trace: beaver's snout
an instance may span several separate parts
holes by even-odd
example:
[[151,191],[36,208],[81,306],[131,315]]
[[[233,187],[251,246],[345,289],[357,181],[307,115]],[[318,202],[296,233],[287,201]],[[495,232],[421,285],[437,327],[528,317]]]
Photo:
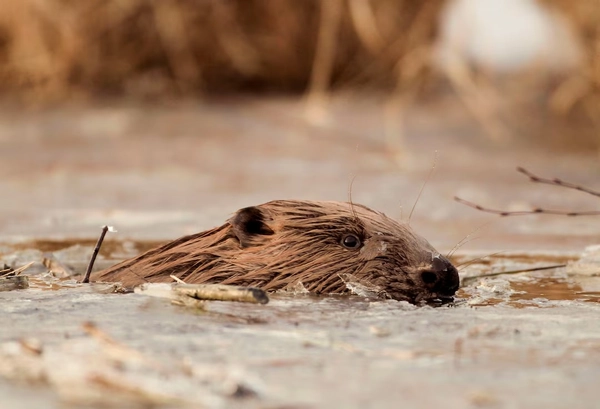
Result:
[[452,265],[450,261],[441,255],[437,255],[432,258],[431,268],[421,272],[420,275],[424,285],[431,293],[439,297],[452,297],[459,288],[459,277],[457,269]]

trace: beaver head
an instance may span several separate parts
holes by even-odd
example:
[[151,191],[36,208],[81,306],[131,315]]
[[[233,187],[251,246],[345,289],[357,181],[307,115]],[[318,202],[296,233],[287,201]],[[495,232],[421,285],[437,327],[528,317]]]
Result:
[[215,229],[181,238],[95,274],[97,280],[122,281],[124,285],[135,285],[145,282],[169,281],[171,273],[188,283],[215,283],[254,286],[267,290],[276,290],[300,284],[309,291],[316,293],[342,293],[357,284],[380,296],[415,303],[433,300],[450,301],[459,286],[458,272],[452,264],[406,224],[397,222],[380,213],[358,204],[329,202],[280,200],[241,209],[225,224]]

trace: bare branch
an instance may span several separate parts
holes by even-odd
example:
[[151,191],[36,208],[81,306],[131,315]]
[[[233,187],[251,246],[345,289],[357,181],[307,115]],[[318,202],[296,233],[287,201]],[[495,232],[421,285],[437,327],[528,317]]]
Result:
[[593,196],[600,197],[600,192],[589,189],[583,186],[564,181],[560,179],[556,178],[551,179],[543,178],[535,175],[522,167],[517,167],[517,171],[527,176],[532,182],[551,185],[563,187],[576,190],[593,195]]
[[476,280],[481,278],[485,278],[505,275],[509,275],[527,272],[532,272],[560,268],[566,267],[566,264],[558,264],[555,265],[540,267],[507,271],[493,273],[483,274],[478,276],[468,277],[463,278],[461,282],[461,288]]
[[600,211],[582,211],[578,212],[537,208],[525,211],[510,211],[488,208],[482,206],[455,196],[454,200],[477,210],[485,212],[499,215],[503,217],[508,216],[513,216],[537,214],[542,214],[572,216],[595,216],[600,215]]
[[112,232],[117,231],[111,226],[104,225],[102,228],[101,234],[97,242],[93,252],[92,256],[88,265],[86,273],[83,279],[82,283],[89,283],[89,279],[98,253],[104,240],[106,233],[110,231]]

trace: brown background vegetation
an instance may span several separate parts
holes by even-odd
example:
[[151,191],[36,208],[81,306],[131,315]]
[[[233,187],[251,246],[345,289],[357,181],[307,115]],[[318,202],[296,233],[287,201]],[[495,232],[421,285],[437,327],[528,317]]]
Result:
[[[307,91],[352,90],[381,91],[385,94],[419,96],[436,94],[447,82],[434,68],[430,58],[441,12],[448,1],[374,0],[228,0],[87,0],[3,0],[0,4],[0,91],[12,101],[44,103],[102,96],[123,96],[155,101],[182,97],[250,93],[286,93],[301,94]],[[584,62],[581,70],[547,80],[522,105],[524,82],[516,85],[514,107],[504,122],[520,124],[522,132],[547,134],[551,128],[562,134],[576,122],[576,135],[588,134],[588,139],[597,140],[600,112],[600,4],[595,0],[543,0],[545,4],[563,13],[572,25],[584,48]]]
[[141,93],[158,91],[179,94],[232,91],[304,91],[310,82],[319,33],[322,29],[333,31],[334,45],[331,50],[333,62],[331,79],[334,86],[377,85],[393,85],[396,77],[395,68],[408,62],[403,60],[418,48],[429,45],[433,39],[438,14],[443,0],[423,2],[378,0],[372,2],[331,0],[322,4],[319,0],[296,1],[246,0],[228,1],[169,0],[161,1],[138,0],[80,1],[50,0],[42,2],[17,0],[5,0],[0,5],[0,58],[2,76],[0,84],[4,90],[21,91],[36,89],[60,94],[72,91]]

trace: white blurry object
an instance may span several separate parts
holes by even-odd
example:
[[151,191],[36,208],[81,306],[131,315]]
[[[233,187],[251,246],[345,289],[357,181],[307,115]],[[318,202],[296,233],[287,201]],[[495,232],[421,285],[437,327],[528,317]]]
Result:
[[597,244],[586,247],[579,260],[569,262],[566,268],[566,272],[575,283],[581,287],[580,293],[582,297],[588,296],[597,301],[600,299],[600,245]]
[[447,71],[458,61],[476,66],[497,73],[512,73],[528,67],[544,68],[551,72],[562,72],[574,69],[579,65],[582,57],[581,47],[569,24],[562,16],[533,0],[451,0],[441,16],[439,36],[435,50],[434,58],[436,63],[442,70]]
[[600,245],[594,245],[586,247],[579,260],[569,263],[567,267],[567,273],[571,275],[584,275],[596,277],[600,277]]

